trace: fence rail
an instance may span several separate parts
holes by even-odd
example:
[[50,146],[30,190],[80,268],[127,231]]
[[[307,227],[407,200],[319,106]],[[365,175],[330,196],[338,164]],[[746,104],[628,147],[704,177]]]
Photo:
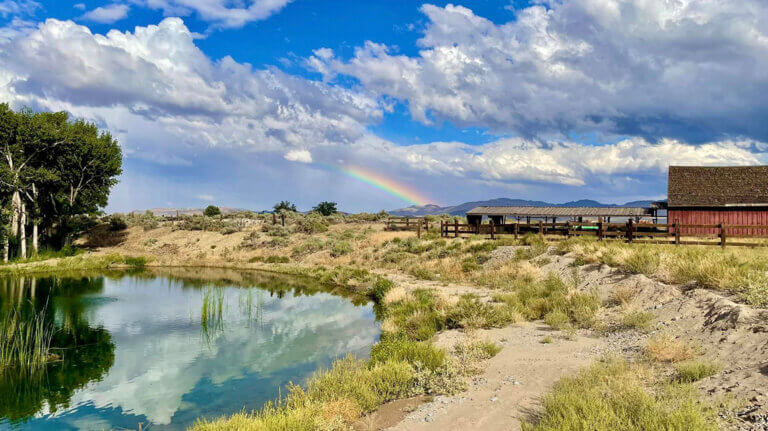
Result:
[[426,231],[429,229],[429,222],[427,219],[418,217],[402,217],[398,218],[389,218],[386,223],[386,230],[414,230],[420,235],[422,229]]
[[[741,239],[768,239],[768,226],[754,225],[694,224],[666,223],[637,223],[630,219],[625,223],[585,222],[574,222],[556,223],[539,221],[538,223],[517,223],[495,224],[491,221],[487,224],[470,224],[446,221],[441,221],[440,232],[442,237],[459,237],[463,235],[489,235],[491,240],[500,235],[512,235],[516,238],[527,233],[534,233],[540,235],[560,236],[565,238],[587,236],[594,237],[598,240],[621,240],[631,243],[668,244],[681,245],[708,245],[752,247],[767,246],[768,243],[735,241]],[[700,233],[702,229],[711,233]]]

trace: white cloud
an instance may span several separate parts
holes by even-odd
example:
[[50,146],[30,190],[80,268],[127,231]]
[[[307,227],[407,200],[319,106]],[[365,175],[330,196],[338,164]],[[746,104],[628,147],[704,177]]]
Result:
[[294,162],[307,163],[312,163],[313,160],[310,152],[306,150],[290,150],[283,156],[286,160]]
[[210,202],[215,200],[214,196],[209,194],[199,194],[195,196],[197,199]]
[[688,0],[660,2],[640,0],[552,0],[520,10],[513,21],[497,25],[464,7],[449,5],[443,8],[427,4],[421,8],[429,21],[416,56],[394,55],[388,47],[368,41],[348,61],[337,59],[328,50],[318,51],[307,62],[331,80],[336,73],[354,76],[368,90],[406,101],[413,117],[427,125],[435,119],[445,119],[461,126],[474,125],[527,136],[562,137],[574,132],[601,132],[659,137],[674,136],[702,142],[735,134],[768,141],[768,130],[763,120],[768,114],[768,103],[762,94],[768,93],[768,3],[761,0]]
[[80,10],[84,10],[86,9],[86,5],[83,3],[78,3],[73,5],[73,8]]
[[84,14],[81,18],[88,21],[96,22],[106,24],[110,24],[126,18],[130,9],[128,5],[122,4],[113,4],[103,7],[98,7]]
[[33,15],[37,9],[41,7],[38,2],[29,0],[4,0],[0,2],[0,17],[7,18],[5,17],[16,15]]
[[0,95],[16,104],[55,110],[65,110],[90,119],[111,130],[125,131],[123,142],[132,156],[161,160],[183,160],[193,146],[221,146],[282,153],[288,148],[352,143],[364,135],[367,124],[380,118],[382,114],[377,101],[366,95],[288,75],[277,69],[254,70],[250,65],[236,62],[228,56],[214,63],[194,45],[194,37],[179,18],[167,18],[157,26],[137,27],[134,33],[111,31],[104,35],[92,34],[89,29],[69,21],[48,20],[32,33],[15,39],[0,48]]
[[195,13],[200,19],[210,22],[216,26],[226,28],[238,28],[250,22],[265,20],[282,9],[293,0],[250,0],[246,2],[240,1],[234,2],[230,0],[130,0],[134,3],[148,8],[162,10],[166,16],[187,16]]

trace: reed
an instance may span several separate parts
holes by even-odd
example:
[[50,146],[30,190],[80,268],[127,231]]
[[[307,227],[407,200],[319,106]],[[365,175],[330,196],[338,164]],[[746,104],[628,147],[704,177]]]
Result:
[[20,370],[33,370],[41,367],[53,357],[50,351],[53,329],[46,325],[44,318],[44,311],[39,312],[30,318],[26,318],[15,308],[4,315],[0,320],[0,368],[14,367]]

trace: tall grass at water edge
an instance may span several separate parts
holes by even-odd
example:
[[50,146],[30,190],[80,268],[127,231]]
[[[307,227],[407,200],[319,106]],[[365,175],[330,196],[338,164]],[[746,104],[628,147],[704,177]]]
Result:
[[50,348],[53,330],[45,324],[43,311],[26,320],[17,309],[13,309],[0,319],[0,368],[13,367],[17,368],[21,371],[38,369],[52,358]]

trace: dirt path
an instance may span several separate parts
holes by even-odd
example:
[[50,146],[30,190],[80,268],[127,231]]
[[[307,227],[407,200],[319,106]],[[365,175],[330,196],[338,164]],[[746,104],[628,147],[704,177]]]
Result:
[[[580,335],[574,340],[567,340],[562,335],[537,322],[530,322],[499,329],[480,331],[478,335],[500,344],[504,349],[488,362],[485,371],[471,380],[468,391],[455,396],[440,396],[411,412],[397,425],[388,429],[395,430],[454,430],[458,431],[475,430],[521,430],[521,422],[538,410],[541,398],[561,376],[571,374],[603,353],[604,343],[602,339]],[[436,343],[442,347],[449,348],[464,337],[459,331],[449,331],[439,334]],[[545,344],[540,341],[548,335],[554,340],[551,344]],[[393,414],[384,407],[378,414],[383,415]],[[388,406],[390,410],[400,406]]]

